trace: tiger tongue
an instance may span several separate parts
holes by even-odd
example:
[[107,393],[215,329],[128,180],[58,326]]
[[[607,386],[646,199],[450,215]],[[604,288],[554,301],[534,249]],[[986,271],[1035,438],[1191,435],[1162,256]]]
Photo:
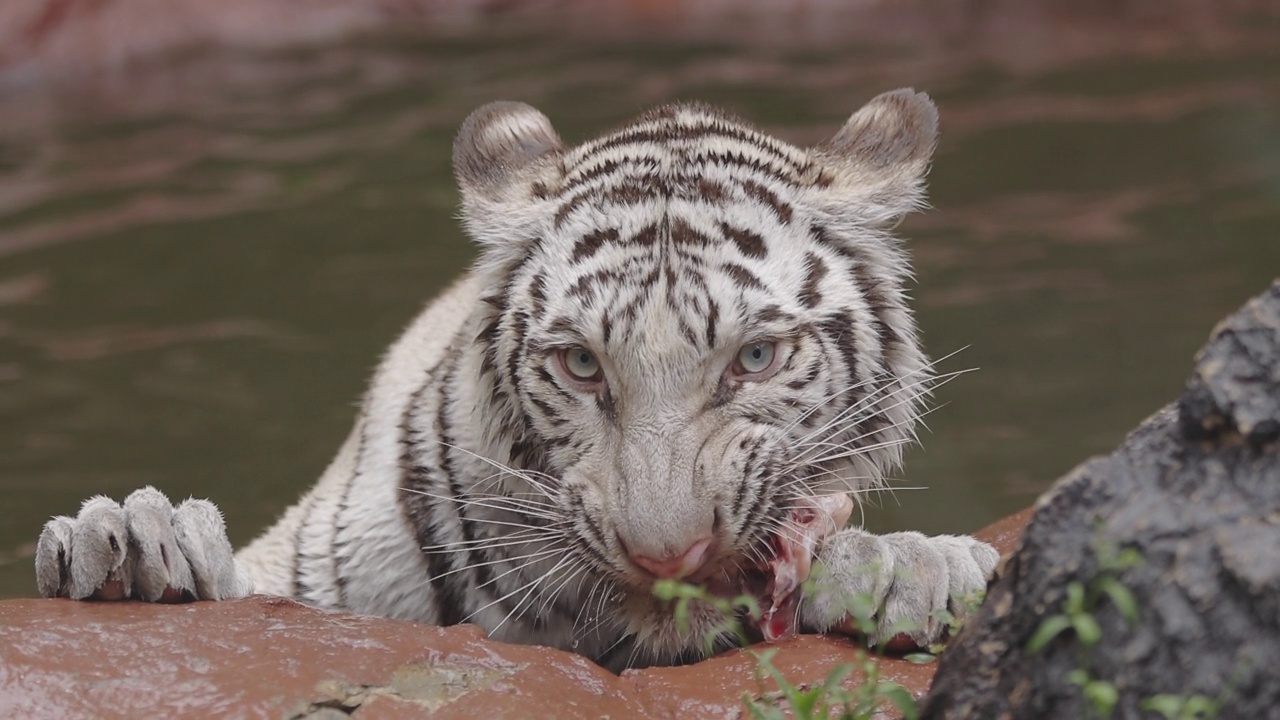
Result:
[[838,494],[803,499],[791,510],[781,532],[774,537],[775,553],[769,564],[770,578],[766,593],[771,605],[763,612],[759,627],[766,641],[772,641],[795,634],[800,586],[809,577],[813,552],[819,542],[842,528],[852,514],[853,502],[847,494]]

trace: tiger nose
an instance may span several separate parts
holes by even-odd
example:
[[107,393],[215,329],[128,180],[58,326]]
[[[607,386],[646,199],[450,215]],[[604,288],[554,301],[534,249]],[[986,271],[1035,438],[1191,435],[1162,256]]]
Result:
[[705,563],[707,551],[711,544],[713,537],[705,536],[692,544],[682,551],[665,553],[662,557],[650,557],[642,555],[629,553],[630,560],[659,578],[683,578],[693,573]]

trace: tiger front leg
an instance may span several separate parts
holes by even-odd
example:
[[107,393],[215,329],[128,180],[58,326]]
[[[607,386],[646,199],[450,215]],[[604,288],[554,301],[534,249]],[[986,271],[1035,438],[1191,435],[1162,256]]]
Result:
[[883,648],[901,649],[904,637],[917,647],[925,647],[942,639],[947,631],[944,612],[960,617],[966,609],[960,600],[984,591],[989,576],[999,562],[999,554],[991,545],[968,536],[926,536],[917,532],[901,532],[877,536],[858,529],[847,529],[826,538],[816,552],[811,580],[806,585],[800,611],[801,626],[808,631],[862,633],[868,620],[873,627],[870,639]]

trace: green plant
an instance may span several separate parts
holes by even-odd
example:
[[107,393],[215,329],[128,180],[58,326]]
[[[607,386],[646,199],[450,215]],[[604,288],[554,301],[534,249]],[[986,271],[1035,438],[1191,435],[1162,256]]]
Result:
[[674,616],[681,633],[688,633],[690,628],[689,616],[692,604],[697,603],[712,609],[718,617],[717,622],[705,632],[703,638],[704,652],[707,656],[713,653],[718,639],[727,636],[733,637],[740,646],[746,646],[750,640],[739,618],[741,613],[757,621],[761,616],[761,611],[755,597],[745,594],[732,598],[725,598],[713,594],[703,587],[672,579],[663,579],[655,582],[652,591],[657,598],[674,603]]
[[[1138,605],[1131,591],[1120,582],[1118,575],[1127,569],[1140,565],[1144,561],[1139,553],[1133,548],[1120,549],[1108,542],[1097,545],[1098,571],[1086,584],[1075,580],[1068,584],[1061,611],[1045,618],[1025,646],[1029,653],[1039,653],[1052,641],[1070,630],[1081,644],[1079,666],[1066,675],[1067,681],[1079,687],[1086,702],[1098,717],[1109,718],[1119,703],[1120,693],[1114,683],[1093,677],[1087,669],[1092,649],[1102,639],[1102,632],[1095,615],[1104,599],[1109,600],[1130,626],[1137,624],[1139,613]],[[1222,706],[1222,698],[1214,699],[1199,694],[1184,696],[1161,694],[1141,700],[1140,710],[1158,713],[1167,720],[1208,720],[1217,716]]]
[[[831,670],[823,684],[813,687],[794,686],[771,663],[776,650],[767,650],[757,654],[758,676],[765,674],[773,678],[779,689],[776,693],[762,693],[761,699],[743,698],[750,715],[758,720],[782,720],[787,717],[787,709],[796,720],[869,720],[878,716],[887,704],[896,708],[906,720],[914,720],[919,715],[915,700],[905,688],[894,682],[881,678],[878,664],[864,652],[860,651],[857,665],[851,663],[839,665]],[[856,666],[861,665],[863,680],[851,690],[842,686],[841,682],[852,674]]]
[[962,628],[967,620],[981,605],[985,597],[985,590],[979,590],[966,594],[953,594],[950,599],[950,607],[955,608],[955,612],[944,609],[933,612],[933,617],[946,628],[943,641],[928,645],[924,651],[908,654],[902,659],[919,664],[925,664],[936,661],[946,648],[945,640],[955,636]]
[[1217,717],[1222,705],[1222,699],[1212,699],[1202,695],[1179,696],[1168,694],[1159,694],[1143,700],[1139,709],[1158,713],[1167,720],[1207,720]]
[[[881,653],[872,654],[859,648],[853,663],[843,664],[832,669],[824,683],[814,687],[793,686],[770,662],[776,651],[770,649],[758,654],[757,678],[771,677],[780,689],[774,693],[762,693],[760,700],[743,698],[748,710],[756,720],[780,720],[789,714],[800,720],[835,718],[839,720],[869,720],[880,715],[886,707],[896,708],[903,718],[914,720],[918,713],[915,698],[898,683],[882,678],[877,660]],[[869,593],[858,593],[845,598],[843,604],[850,622],[849,627],[869,639],[877,637],[879,630],[876,615],[883,610]],[[859,669],[862,680],[849,689],[840,684]],[[817,592],[817,573],[806,582],[804,593]],[[891,629],[890,635],[913,630],[913,626],[902,624]]]
[[1074,631],[1081,644],[1087,648],[1096,644],[1101,637],[1101,631],[1093,615],[1103,598],[1108,598],[1130,625],[1135,624],[1138,618],[1137,604],[1131,592],[1118,580],[1117,575],[1124,570],[1136,566],[1142,562],[1141,554],[1131,548],[1117,551],[1113,545],[1103,544],[1098,549],[1098,572],[1086,585],[1076,580],[1068,584],[1062,612],[1045,618],[1027,644],[1028,652],[1037,653],[1056,637],[1069,629]]
[[1027,643],[1026,650],[1030,653],[1039,653],[1053,640],[1069,631],[1073,632],[1080,646],[1078,667],[1066,675],[1067,681],[1080,687],[1083,698],[1099,718],[1110,718],[1119,700],[1119,691],[1113,683],[1093,677],[1088,670],[1092,649],[1102,639],[1102,632],[1095,615],[1104,600],[1109,600],[1130,626],[1138,621],[1138,607],[1131,591],[1118,580],[1119,573],[1143,563],[1141,555],[1133,548],[1119,549],[1112,543],[1099,543],[1096,548],[1098,571],[1086,584],[1076,580],[1068,583],[1061,611],[1044,619]]
[[[777,650],[769,649],[754,654],[757,659],[756,678],[771,677],[778,686],[777,692],[761,692],[759,698],[744,697],[744,702],[751,716],[760,720],[781,720],[789,715],[800,720],[828,719],[849,720],[869,720],[891,705],[907,720],[917,718],[916,702],[909,692],[897,683],[882,678],[875,658],[864,650],[859,650],[854,663],[843,664],[833,668],[821,685],[810,687],[792,685],[771,662]],[[733,637],[744,647],[750,641],[740,617],[760,620],[761,612],[756,598],[745,594],[732,598],[719,597],[700,586],[666,578],[654,583],[653,594],[660,599],[674,603],[673,613],[681,632],[689,632],[691,611],[696,603],[710,609],[720,618],[703,634],[704,652],[711,654],[719,637]],[[870,595],[849,597],[845,603],[854,628],[868,637],[875,637],[877,625],[874,618],[877,608]],[[840,684],[857,669],[861,670],[862,680],[851,691]],[[911,630],[905,626],[894,631]]]

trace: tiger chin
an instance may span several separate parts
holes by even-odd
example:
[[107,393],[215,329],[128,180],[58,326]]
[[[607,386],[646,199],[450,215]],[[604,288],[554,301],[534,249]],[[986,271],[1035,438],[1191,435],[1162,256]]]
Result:
[[428,305],[390,349],[376,372],[351,433],[318,483],[261,536],[233,555],[218,508],[200,499],[174,505],[154,487],[138,490],[120,503],[101,496],[87,500],[77,517],[54,516],[40,535],[35,562],[39,591],[47,597],[218,600],[256,592],[291,597],[316,606],[439,624],[476,623],[496,639],[571,648],[613,668],[689,661],[728,642],[711,607],[695,602],[685,624],[651,590],[658,579],[709,585],[720,595],[751,594],[771,617],[762,636],[847,630],[851,597],[870,596],[881,641],[904,633],[922,645],[946,632],[936,618],[954,597],[981,590],[998,557],[993,548],[972,538],[903,532],[877,536],[845,524],[852,501],[878,487],[899,462],[936,376],[922,349],[903,286],[910,274],[906,253],[891,231],[905,214],[924,206],[924,179],[936,142],[937,111],[925,94],[899,89],[871,99],[826,142],[805,150],[782,142],[719,110],[696,104],[664,105],[599,138],[567,147],[544,115],[524,103],[499,102],[479,108],[461,125],[452,154],[465,228],[480,250],[475,267]]

